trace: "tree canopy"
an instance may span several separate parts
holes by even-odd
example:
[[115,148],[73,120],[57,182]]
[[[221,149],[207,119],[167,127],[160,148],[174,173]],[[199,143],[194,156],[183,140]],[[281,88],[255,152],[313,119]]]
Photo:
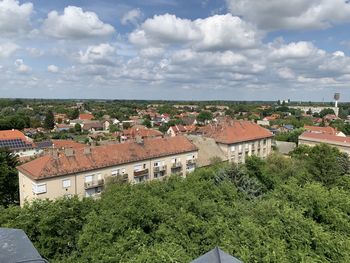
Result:
[[211,167],[199,169],[185,179],[180,177],[174,176],[164,181],[155,181],[134,185],[123,183],[110,183],[99,200],[88,199],[66,198],[55,201],[38,201],[20,208],[15,206],[0,209],[0,227],[15,227],[24,229],[42,255],[54,262],[189,262],[216,246],[220,246],[224,250],[245,262],[350,262],[350,179],[348,175],[348,162],[343,154],[331,147],[322,145],[313,148],[301,147],[294,151],[290,159],[274,153],[264,160],[254,157],[248,158],[245,165],[218,164]]

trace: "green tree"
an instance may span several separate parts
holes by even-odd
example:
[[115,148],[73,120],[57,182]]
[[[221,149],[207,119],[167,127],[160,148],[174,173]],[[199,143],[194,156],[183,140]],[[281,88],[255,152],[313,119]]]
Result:
[[323,109],[319,114],[321,118],[322,118],[327,115],[330,114],[335,114],[334,110],[329,108],[325,108],[327,109]]
[[44,123],[44,128],[49,129],[47,130],[52,130],[54,128],[55,124],[54,119],[54,115],[52,111],[50,110],[48,110],[45,116]]
[[82,130],[82,128],[80,124],[78,123],[76,123],[74,127],[75,132],[76,132],[80,133]]
[[0,205],[8,206],[9,205],[18,203],[19,199],[18,184],[18,172],[16,168],[18,161],[16,156],[4,148],[0,148]]
[[197,118],[197,122],[198,121],[202,123],[205,123],[207,121],[212,120],[213,116],[213,114],[209,111],[202,111],[198,114]]

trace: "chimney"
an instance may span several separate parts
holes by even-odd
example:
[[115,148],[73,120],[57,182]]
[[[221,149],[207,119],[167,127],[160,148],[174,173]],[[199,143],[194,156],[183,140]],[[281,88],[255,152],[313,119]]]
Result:
[[85,156],[86,155],[91,154],[91,147],[85,147],[83,152]]
[[141,136],[137,135],[135,138],[136,143],[139,144],[143,144],[143,140]]
[[66,156],[66,157],[70,157],[74,156],[74,149],[72,148],[66,148],[65,150],[64,148],[64,152]]

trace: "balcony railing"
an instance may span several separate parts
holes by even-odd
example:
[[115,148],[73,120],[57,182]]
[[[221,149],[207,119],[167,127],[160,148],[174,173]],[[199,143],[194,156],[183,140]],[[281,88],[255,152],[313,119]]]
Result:
[[98,180],[96,180],[89,182],[85,182],[84,185],[85,189],[87,189],[103,186],[104,184],[104,180],[102,179]]
[[180,162],[176,162],[172,164],[171,168],[174,168],[172,169],[177,168],[181,168],[182,167],[182,163]]
[[167,167],[168,166],[165,165],[161,166],[155,166],[153,169],[154,172],[159,172],[166,171]]
[[186,161],[186,164],[189,165],[195,165],[197,161],[196,159],[190,159]]
[[144,169],[139,171],[134,171],[134,177],[145,176],[143,175],[148,175],[149,171],[148,169]]

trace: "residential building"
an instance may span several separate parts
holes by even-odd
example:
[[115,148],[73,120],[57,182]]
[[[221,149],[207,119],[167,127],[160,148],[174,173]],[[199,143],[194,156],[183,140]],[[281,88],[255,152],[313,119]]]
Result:
[[138,137],[140,137],[142,139],[159,137],[163,137],[163,133],[157,130],[146,128],[147,127],[140,125],[138,125],[122,131],[120,135],[120,141],[123,142],[129,141],[133,141]]
[[0,131],[0,148],[6,148],[8,149],[22,159],[28,158],[39,154],[43,151],[37,147],[30,138],[26,137],[23,133],[18,130],[6,130]]
[[91,120],[95,117],[91,114],[89,113],[81,113],[83,114],[79,114],[79,120]]
[[344,152],[350,155],[350,137],[346,137],[338,136],[333,134],[325,133],[321,133],[309,132],[307,131],[305,132],[299,136],[298,141],[299,145],[303,145],[314,146],[321,143],[329,144],[331,146],[336,147],[342,152]]
[[309,126],[305,125],[304,128],[307,131],[313,133],[318,133],[334,135],[342,137],[346,137],[346,136],[343,132],[339,131],[336,129],[330,126],[325,127],[315,126]]
[[239,163],[244,163],[247,156],[254,155],[265,159],[271,152],[272,140],[273,134],[268,130],[250,121],[239,121],[235,120],[222,125],[209,125],[201,129],[203,136],[206,137],[213,138],[221,149],[225,154],[230,162]]
[[193,263],[242,263],[244,262],[226,253],[218,247],[215,247],[215,248],[196,259],[190,262]]
[[187,126],[181,125],[174,125],[176,126],[172,126],[167,130],[167,134],[171,136],[176,136],[182,134],[187,134],[195,131],[196,130],[196,126],[192,125]]
[[133,183],[137,183],[149,180],[160,179],[172,174],[177,174],[184,177],[195,169],[198,151],[197,147],[186,138],[182,136],[146,139],[136,142],[128,142],[121,144],[115,144],[93,147],[88,147],[77,149],[68,148],[63,151],[52,151],[51,154],[45,155],[30,162],[23,164],[18,167],[19,175],[20,197],[20,204],[23,205],[26,200],[29,201],[36,199],[53,199],[64,196],[78,195],[79,197],[90,196],[97,196],[104,188],[106,179],[113,177]]

